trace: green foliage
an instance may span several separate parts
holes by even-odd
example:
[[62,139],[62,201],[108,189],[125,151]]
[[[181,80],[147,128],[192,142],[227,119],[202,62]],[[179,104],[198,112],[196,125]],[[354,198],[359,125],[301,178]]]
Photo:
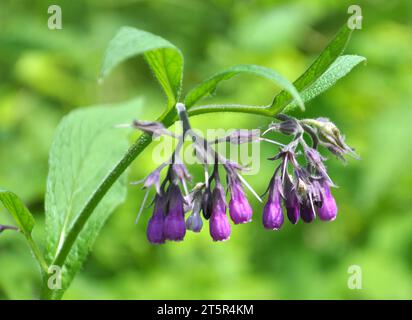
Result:
[[[346,75],[357,65],[362,62],[366,61],[365,57],[353,55],[342,55],[344,56],[339,56],[325,72],[311,84],[301,92],[302,99],[306,102],[314,98],[322,93],[335,84],[338,80]],[[296,102],[293,102],[285,107],[284,112],[290,111],[297,107]]]
[[[349,40],[353,30],[349,29],[346,23],[344,25],[334,38],[311,65],[294,83],[296,89],[300,92],[313,84],[335,61],[343,52]],[[284,91],[277,95],[272,105],[275,110],[281,110],[289,104],[291,98],[288,92]]]
[[[302,110],[304,110],[304,104],[295,87],[285,78],[273,70],[263,67],[255,65],[238,65],[218,73],[207,79],[187,93],[185,100],[185,104],[188,109],[205,96],[214,92],[219,82],[229,79],[237,75],[244,73],[256,75],[264,78],[272,82],[280,87],[290,93]],[[271,110],[273,104],[267,107]]]
[[[73,112],[63,119],[57,130],[50,152],[49,165],[49,171],[45,201],[46,212],[47,248],[47,261],[52,264],[67,239],[68,233],[89,199],[95,192],[100,183],[105,179],[107,174],[116,164],[128,148],[127,130],[115,128],[115,124],[126,123],[138,115],[142,105],[142,99],[137,99],[124,104],[105,106],[90,107]],[[122,176],[114,185],[97,207],[93,215],[85,225],[83,229],[77,231],[76,239],[63,265],[63,280],[62,289],[53,294],[54,298],[61,296],[70,283],[74,275],[81,266],[100,230],[109,216],[118,205],[124,201],[126,194],[126,177]]]
[[183,74],[183,57],[179,49],[168,41],[151,33],[129,27],[122,27],[109,44],[104,58],[101,70],[101,77],[105,76],[116,66],[122,62],[134,56],[143,54],[146,60],[167,96],[169,108],[174,106],[179,98],[181,89]]
[[17,195],[12,192],[3,190],[0,189],[0,200],[12,216],[14,220],[18,226],[20,231],[27,236],[31,235],[35,222],[34,218],[22,201]]

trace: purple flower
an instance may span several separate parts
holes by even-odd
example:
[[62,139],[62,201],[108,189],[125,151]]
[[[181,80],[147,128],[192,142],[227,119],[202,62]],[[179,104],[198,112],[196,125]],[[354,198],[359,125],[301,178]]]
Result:
[[300,214],[300,207],[299,200],[295,191],[294,190],[287,194],[284,202],[287,213],[287,216],[289,220],[292,224],[296,224],[299,220]]
[[200,232],[202,228],[203,224],[200,214],[202,202],[202,189],[198,189],[194,191],[192,200],[193,208],[192,214],[190,215],[186,221],[186,228],[194,232]]
[[213,191],[212,200],[212,210],[209,224],[211,237],[212,237],[214,241],[224,241],[229,239],[231,232],[231,227],[228,218],[226,214],[226,208],[225,193],[223,188],[219,181],[216,181],[216,185]]
[[202,220],[199,214],[200,213],[192,213],[188,218],[186,221],[186,228],[194,232],[200,232],[202,228],[203,224]]
[[284,203],[289,221],[293,224],[297,223],[300,217],[300,208],[299,199],[297,195],[296,188],[293,183],[293,182],[289,176],[290,175],[286,175],[285,177],[284,186]]
[[330,187],[327,181],[323,181],[322,184],[323,189],[321,194],[322,198],[322,204],[318,209],[317,211],[320,219],[326,221],[331,221],[336,219],[337,213],[337,207],[336,202],[334,198],[331,193]]
[[153,214],[148,223],[147,230],[147,238],[151,244],[162,244],[165,242],[165,238],[163,229],[164,229],[165,214],[164,209],[165,211],[165,200],[163,196],[157,195],[155,201],[155,205]]
[[279,176],[275,176],[273,182],[271,182],[268,200],[264,207],[263,214],[263,224],[266,229],[275,230],[279,230],[283,224],[284,220],[281,204],[281,200],[280,189],[281,181]]
[[183,206],[184,200],[180,190],[178,186],[172,183],[169,188],[168,193],[168,210],[167,214],[165,218],[164,227],[164,235],[167,240],[176,241],[180,241],[184,239],[186,232],[185,222],[184,217],[184,210]]
[[300,215],[303,221],[307,223],[309,223],[313,221],[315,219],[316,215],[314,211],[313,205],[309,199],[304,199],[300,206]]
[[210,189],[210,185],[209,187],[207,187],[203,194],[202,199],[202,209],[203,215],[206,220],[210,219],[210,218],[212,211],[212,194]]
[[252,220],[252,208],[247,200],[245,195],[241,184],[239,180],[237,179],[230,178],[231,181],[230,184],[231,199],[229,203],[229,210],[230,216],[232,220],[235,224],[241,224],[249,222]]

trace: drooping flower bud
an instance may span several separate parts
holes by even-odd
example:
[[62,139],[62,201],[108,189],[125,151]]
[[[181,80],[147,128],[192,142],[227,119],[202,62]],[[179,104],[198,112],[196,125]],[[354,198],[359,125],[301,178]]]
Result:
[[320,219],[324,221],[331,221],[336,219],[338,209],[337,208],[336,202],[333,196],[332,196],[329,184],[325,181],[322,184],[323,189],[322,196],[322,203],[321,207],[319,207],[317,211]]
[[206,220],[209,220],[210,217],[212,212],[212,193],[210,189],[210,185],[209,187],[207,187],[203,194],[202,201],[202,209],[203,215]]
[[231,199],[229,203],[229,210],[230,216],[232,220],[235,224],[241,224],[249,222],[252,220],[252,209],[244,193],[241,183],[238,179],[234,178],[230,178],[229,188],[230,186]]
[[202,192],[203,184],[200,188],[200,186],[195,187],[195,190],[193,194],[193,198],[192,200],[193,206],[193,210],[191,214],[186,221],[186,228],[194,232],[200,232],[202,228],[203,224],[200,214],[202,202]]
[[184,203],[184,199],[178,186],[174,184],[171,184],[168,191],[168,210],[167,214],[165,218],[164,229],[164,235],[167,240],[175,241],[179,241],[183,240],[186,233],[186,229],[184,217],[184,209],[183,205]]
[[263,214],[263,224],[266,229],[274,230],[278,230],[282,227],[284,220],[281,204],[281,196],[280,191],[281,181],[279,176],[275,176],[270,186],[268,200],[264,207]]
[[284,194],[285,198],[284,203],[287,213],[287,216],[289,220],[292,224],[296,224],[299,220],[300,214],[300,207],[299,200],[297,195],[296,188],[293,184],[288,175],[285,178],[284,190]]
[[303,221],[307,223],[309,223],[313,221],[315,219],[316,215],[314,211],[313,205],[309,199],[305,199],[300,205],[300,215]]
[[186,227],[187,229],[197,233],[200,232],[203,226],[202,218],[201,217],[199,213],[195,213],[193,212],[188,218],[186,221]]
[[225,193],[223,188],[219,181],[216,181],[216,185],[213,191],[212,200],[212,210],[209,224],[211,237],[212,237],[214,241],[224,241],[230,238],[231,231],[231,227],[228,218],[226,214],[226,208]]
[[164,231],[165,211],[165,201],[164,196],[156,195],[155,201],[154,210],[153,214],[148,223],[147,230],[147,238],[151,244],[163,244],[165,241]]

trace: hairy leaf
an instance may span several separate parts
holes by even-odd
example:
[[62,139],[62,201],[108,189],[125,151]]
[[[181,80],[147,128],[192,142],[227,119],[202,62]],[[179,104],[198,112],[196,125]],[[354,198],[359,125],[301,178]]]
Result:
[[110,42],[106,51],[101,70],[101,77],[105,76],[115,67],[122,62],[134,56],[143,54],[147,62],[151,68],[164,91],[168,99],[168,103],[169,107],[174,106],[179,99],[183,74],[183,57],[179,49],[168,41],[158,36],[148,32],[129,27],[122,27]]
[[0,200],[8,211],[12,216],[21,232],[27,236],[31,235],[35,222],[35,221],[32,215],[22,201],[17,195],[12,192],[4,190],[0,190]]
[[[73,222],[77,217],[87,202],[128,149],[127,130],[116,128],[114,125],[130,121],[138,115],[142,102],[139,98],[130,102],[118,105],[90,107],[74,111],[64,118],[58,128],[51,148],[49,160],[49,170],[45,203],[46,208],[47,252],[47,262],[52,263],[61,247]],[[61,296],[84,260],[105,221],[116,207],[124,200],[126,193],[125,176],[123,175],[113,186],[96,208],[94,213],[79,234],[67,258],[63,268],[62,290],[55,290],[54,297]]]
[[[218,73],[207,79],[191,90],[185,97],[185,103],[187,110],[196,103],[196,102],[205,96],[214,92],[217,86],[221,81],[226,80],[243,73],[247,73],[256,75],[267,79],[284,89],[292,96],[300,107],[304,110],[304,104],[297,90],[291,82],[273,70],[261,66],[253,65],[238,65]],[[269,107],[271,108],[273,104]]]
[[[331,41],[318,57],[306,71],[293,83],[299,92],[301,92],[315,82],[332,64],[343,52],[349,40],[353,30],[349,29],[346,22],[332,41]],[[288,91],[284,90],[276,96],[273,105],[274,110],[281,112],[291,101],[292,97]]]
[[[362,62],[366,61],[365,57],[354,55],[344,55],[337,58],[335,62],[329,67],[325,73],[320,76],[317,80],[304,90],[300,93],[303,100],[306,102],[312,99],[328,89],[334,85],[338,80],[346,75],[357,65]],[[294,101],[283,110],[286,112],[295,108],[297,105]]]

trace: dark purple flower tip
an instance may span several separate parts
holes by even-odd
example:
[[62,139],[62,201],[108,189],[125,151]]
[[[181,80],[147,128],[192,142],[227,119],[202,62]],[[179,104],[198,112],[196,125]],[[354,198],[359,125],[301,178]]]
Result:
[[165,241],[164,230],[165,214],[164,209],[165,211],[165,201],[164,197],[160,196],[156,196],[154,210],[153,214],[148,223],[147,230],[147,238],[151,244],[163,244]]
[[169,205],[167,214],[165,218],[164,227],[164,235],[167,240],[176,241],[180,241],[184,239],[186,233],[186,229],[184,217],[184,210],[183,206],[184,200],[180,190],[177,185],[171,184],[168,193]]
[[336,219],[338,209],[337,208],[336,202],[333,196],[332,196],[329,184],[325,181],[322,184],[323,189],[322,196],[322,203],[321,207],[319,207],[317,211],[320,219],[324,221],[331,221]]
[[313,221],[315,219],[316,215],[314,211],[314,209],[311,203],[308,199],[304,199],[300,206],[300,215],[302,219],[305,223],[309,223]]
[[274,230],[278,230],[282,227],[284,220],[281,204],[280,186],[281,182],[279,177],[275,177],[274,181],[270,187],[268,200],[264,207],[263,214],[263,224],[266,229]]
[[300,207],[299,200],[296,189],[289,175],[285,175],[284,188],[284,202],[285,208],[287,212],[287,216],[289,220],[292,224],[296,224],[299,220],[300,216]]
[[286,198],[284,202],[287,213],[287,216],[289,220],[292,224],[296,224],[299,220],[300,216],[300,207],[298,198],[295,192],[293,192],[293,191],[286,195]]
[[230,216],[232,220],[235,224],[240,224],[247,223],[252,221],[252,216],[253,212],[251,207],[245,195],[239,180],[239,183],[234,183],[230,186],[231,194],[231,199],[229,203],[229,210]]
[[202,210],[204,218],[207,220],[210,218],[212,211],[212,195],[211,191],[209,187],[207,187],[202,197]]
[[225,193],[222,186],[219,182],[216,182],[216,186],[213,192],[212,199],[213,197],[212,206],[212,210],[209,224],[210,230],[210,234],[214,241],[224,241],[230,238],[231,231],[231,227],[228,218],[226,214],[226,208]]

